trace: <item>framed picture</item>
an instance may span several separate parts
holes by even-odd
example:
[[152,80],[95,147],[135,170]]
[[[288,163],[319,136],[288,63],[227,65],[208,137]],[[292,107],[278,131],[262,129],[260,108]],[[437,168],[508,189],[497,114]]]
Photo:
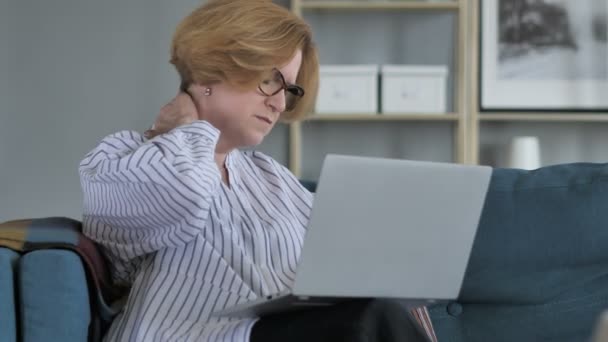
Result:
[[480,106],[482,111],[608,111],[608,0],[480,0]]

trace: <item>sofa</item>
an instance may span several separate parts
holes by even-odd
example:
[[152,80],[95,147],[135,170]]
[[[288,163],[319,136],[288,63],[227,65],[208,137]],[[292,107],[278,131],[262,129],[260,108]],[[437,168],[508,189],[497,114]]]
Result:
[[[596,321],[602,311],[608,308],[608,164],[590,163],[573,163],[545,167],[531,171],[512,169],[494,169],[461,292],[457,300],[437,303],[429,308],[432,324],[439,341],[461,342],[478,341],[589,341]],[[109,317],[100,312],[100,301],[111,297],[107,294],[99,296],[100,282],[90,277],[91,266],[77,250],[39,244],[39,248],[21,249],[13,246],[0,248],[0,341],[96,341]],[[314,190],[315,182],[303,182],[309,189]],[[43,239],[57,232],[47,231]]]
[[608,164],[590,163],[573,163],[545,167],[531,171],[511,169],[494,169],[463,284],[458,300],[430,308],[432,319],[439,341],[589,341],[596,320],[608,305]]
[[22,255],[6,248],[0,248],[0,342],[27,341],[87,341],[91,322],[88,287],[83,266],[77,254],[69,251],[54,249],[35,251]]
[[112,285],[105,260],[94,243],[82,235],[80,222],[72,219],[59,217],[34,218],[0,223],[0,342],[29,341],[100,341],[104,331],[120,308],[126,290]]

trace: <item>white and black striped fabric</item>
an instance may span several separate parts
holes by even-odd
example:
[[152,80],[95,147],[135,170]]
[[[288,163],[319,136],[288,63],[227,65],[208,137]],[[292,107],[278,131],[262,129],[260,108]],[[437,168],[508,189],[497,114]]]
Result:
[[258,152],[232,151],[227,157],[226,164],[229,174],[229,186],[223,183],[213,155],[220,132],[205,121],[198,121],[149,140],[136,132],[124,131],[106,137],[81,163],[79,168],[84,196],[84,233],[99,244],[109,259],[115,281],[132,287],[125,309],[114,321],[106,337],[107,341],[248,341],[251,328],[255,321],[251,319],[220,319],[209,316],[214,311],[286,289],[292,286],[312,203],[312,196],[287,169],[269,157]]

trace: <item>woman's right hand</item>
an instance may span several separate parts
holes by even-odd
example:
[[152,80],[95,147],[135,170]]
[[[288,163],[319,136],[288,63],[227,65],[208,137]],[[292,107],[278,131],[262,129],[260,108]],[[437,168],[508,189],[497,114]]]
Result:
[[168,132],[177,127],[191,123],[199,119],[199,116],[195,105],[190,95],[182,91],[180,91],[173,99],[162,107],[157,117],[153,126],[144,133],[144,136],[148,139]]

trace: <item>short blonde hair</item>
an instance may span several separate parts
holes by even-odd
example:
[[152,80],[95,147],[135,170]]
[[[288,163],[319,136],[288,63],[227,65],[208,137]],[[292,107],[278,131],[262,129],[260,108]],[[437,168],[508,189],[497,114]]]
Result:
[[312,32],[309,25],[287,9],[268,0],[211,0],[195,10],[179,24],[174,35],[171,48],[171,62],[176,68],[181,78],[181,84],[225,82],[241,89],[254,89],[270,69],[284,65],[292,59],[298,49],[302,50],[302,62],[297,78],[296,83],[304,88],[306,93],[293,110],[281,114],[281,120],[287,122],[298,120],[310,112],[318,90],[319,74],[319,65],[316,47],[312,39]]

